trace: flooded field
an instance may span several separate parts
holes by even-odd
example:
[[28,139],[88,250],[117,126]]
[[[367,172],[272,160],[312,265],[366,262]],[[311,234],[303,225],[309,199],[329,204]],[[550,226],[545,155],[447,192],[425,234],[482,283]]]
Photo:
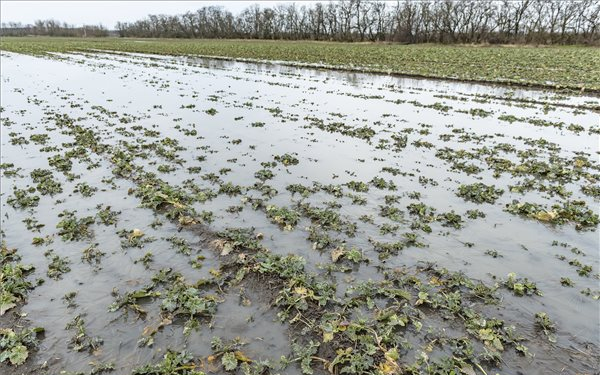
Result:
[[[45,329],[4,347],[17,361],[29,352],[26,371],[3,358],[0,372],[158,374],[228,373],[249,374],[449,374],[592,374],[600,372],[598,201],[600,197],[598,150],[600,98],[504,87],[181,57],[159,57],[139,54],[77,53],[38,57],[2,52],[1,144],[3,265],[2,326],[22,313],[18,325]],[[11,287],[22,272],[30,284]]]

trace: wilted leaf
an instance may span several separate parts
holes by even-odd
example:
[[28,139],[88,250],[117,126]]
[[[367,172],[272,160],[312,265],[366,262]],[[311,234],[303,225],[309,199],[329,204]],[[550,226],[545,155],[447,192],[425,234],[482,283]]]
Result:
[[551,221],[555,219],[558,215],[557,211],[551,210],[553,211],[540,211],[535,214],[535,217],[537,220],[550,222]]
[[234,354],[235,354],[235,358],[239,361],[244,362],[251,362],[252,360],[248,357],[241,351],[235,351]]
[[0,316],[4,315],[6,311],[7,311],[16,306],[16,304],[12,302],[8,301],[2,301],[0,304]]
[[340,257],[342,257],[345,253],[345,249],[342,247],[338,247],[331,252],[331,258],[334,263],[338,261]]

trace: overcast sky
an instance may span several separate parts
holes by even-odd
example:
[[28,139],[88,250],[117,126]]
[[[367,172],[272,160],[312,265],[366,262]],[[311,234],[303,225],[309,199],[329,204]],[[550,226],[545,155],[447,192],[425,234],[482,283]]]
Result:
[[[2,0],[0,4],[0,22],[20,22],[24,24],[32,24],[35,20],[44,19],[53,19],[75,25],[90,24],[102,24],[110,29],[114,28],[117,21],[133,21],[143,18],[149,14],[179,14],[195,10],[208,5],[220,5],[236,14],[251,4],[258,4],[262,7],[275,5],[287,1],[56,1],[44,0],[40,1]],[[311,5],[318,1],[296,1],[297,4]]]

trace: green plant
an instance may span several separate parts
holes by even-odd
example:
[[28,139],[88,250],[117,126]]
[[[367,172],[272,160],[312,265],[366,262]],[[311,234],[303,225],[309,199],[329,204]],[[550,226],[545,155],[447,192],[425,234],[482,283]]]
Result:
[[463,198],[468,201],[472,201],[476,203],[494,203],[503,193],[503,189],[497,189],[493,186],[486,185],[482,183],[474,183],[476,184],[464,185],[460,185],[457,194],[458,196]]
[[37,335],[44,332],[44,328],[39,327],[24,329],[19,332],[16,332],[12,329],[8,328],[0,328],[0,363],[7,362],[16,366],[22,365],[27,359],[29,355],[29,350],[36,349],[38,344]]
[[7,199],[7,203],[11,205],[14,208],[22,208],[35,207],[39,204],[40,197],[31,193],[35,193],[35,188],[31,187],[27,189],[18,189],[14,186],[13,192],[13,196],[11,196]]
[[65,330],[75,330],[75,335],[71,339],[69,346],[72,349],[78,352],[84,350],[92,353],[98,350],[103,343],[103,339],[99,337],[95,337],[89,336],[85,328],[85,322],[82,315],[77,315],[66,325]]
[[0,256],[0,316],[4,315],[7,311],[17,306],[17,303],[25,301],[28,293],[34,287],[32,283],[26,280],[27,275],[33,271],[34,267],[30,265],[25,265],[17,263],[19,259],[15,249],[8,249],[3,241],[1,248]]
[[269,219],[274,223],[279,225],[285,230],[291,231],[298,223],[300,219],[300,214],[293,210],[289,209],[285,207],[279,207],[272,205],[268,205],[266,208],[266,214]]
[[92,216],[88,216],[79,218],[76,217],[73,211],[64,210],[63,212],[58,215],[62,220],[55,227],[61,230],[58,233],[64,241],[77,241],[83,239],[92,237],[92,232],[89,227],[89,226],[95,222],[94,218]]
[[541,329],[544,334],[550,342],[556,342],[556,338],[555,334],[556,328],[554,323],[550,319],[546,312],[540,312],[535,314],[535,323],[538,328]]
[[184,351],[178,352],[168,350],[164,356],[162,361],[154,365],[148,364],[137,368],[133,370],[132,375],[205,375],[205,373],[195,369],[201,366],[193,361],[193,356]]
[[281,163],[285,166],[296,165],[299,163],[299,160],[294,156],[290,154],[286,153],[287,154],[273,156],[275,160]]
[[517,277],[515,273],[509,273],[506,281],[502,284],[508,289],[513,291],[515,295],[520,296],[536,294],[540,296],[542,295],[542,292],[538,289],[536,284],[530,281],[526,278],[522,279]]

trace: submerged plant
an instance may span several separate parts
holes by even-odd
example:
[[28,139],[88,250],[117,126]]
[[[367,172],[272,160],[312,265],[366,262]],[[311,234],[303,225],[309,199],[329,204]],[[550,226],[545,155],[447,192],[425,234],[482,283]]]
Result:
[[281,155],[277,155],[273,158],[277,161],[280,162],[285,166],[296,165],[300,162],[299,161],[296,157],[287,153],[285,154]]
[[106,206],[98,205],[96,208],[100,210],[96,213],[96,217],[99,221],[101,223],[107,226],[114,225],[116,225],[118,219],[117,219],[120,212],[115,211],[111,210],[111,206]]
[[98,191],[97,187],[90,186],[89,184],[85,182],[81,182],[81,183],[76,184],[74,191],[79,193],[84,197],[90,197],[95,194],[94,193]]
[[193,285],[187,284],[182,277],[178,277],[169,287],[164,294],[161,303],[161,308],[165,316],[172,320],[180,315],[188,318],[185,324],[184,334],[188,334],[192,328],[196,328],[199,324],[198,318],[211,318],[216,312],[218,303],[218,299],[214,295],[204,294],[198,288]]
[[125,309],[125,313],[129,310],[133,311],[140,316],[145,316],[147,312],[143,309],[138,301],[147,298],[152,298],[159,297],[162,295],[160,292],[151,290],[151,287],[145,288],[125,293],[122,295],[118,295],[116,291],[113,291],[113,293],[116,297],[115,301],[109,306],[108,311],[111,312],[115,312],[121,309]]
[[298,223],[300,219],[300,214],[293,210],[289,209],[285,207],[279,207],[272,205],[266,206],[266,214],[269,219],[274,223],[279,225],[285,230],[291,231]]
[[121,245],[122,249],[134,247],[141,248],[147,243],[155,241],[155,237],[147,236],[142,230],[135,228],[136,229],[128,230],[124,229],[118,232],[118,234],[121,239]]
[[542,222],[546,222],[554,224],[565,224],[571,222],[575,223],[576,229],[581,230],[589,229],[594,230],[600,223],[599,216],[593,210],[589,209],[584,201],[568,201],[561,203],[563,205],[555,204],[549,209],[538,204],[526,202],[522,203],[516,201],[506,206],[506,211],[511,213],[530,217]]
[[505,192],[501,189],[497,189],[493,186],[486,185],[482,183],[476,183],[469,185],[460,185],[457,194],[458,196],[463,198],[468,201],[472,201],[476,203],[488,203],[492,204]]
[[44,255],[50,260],[50,264],[48,265],[47,276],[55,280],[59,280],[63,274],[71,271],[70,264],[71,263],[67,257],[60,257],[59,255],[55,254],[53,250],[48,250]]
[[103,339],[99,337],[95,337],[89,336],[86,330],[85,326],[85,322],[82,315],[77,315],[66,325],[65,330],[75,330],[75,335],[71,339],[69,346],[72,350],[74,350],[78,352],[83,351],[87,351],[90,353],[96,352],[103,343]]
[[200,364],[195,363],[192,355],[184,351],[178,352],[168,350],[164,356],[162,361],[154,365],[148,364],[137,368],[133,370],[132,375],[205,375],[205,373],[196,368],[200,368]]
[[556,342],[556,338],[555,334],[556,328],[554,323],[553,323],[545,312],[540,312],[535,314],[535,322],[537,327],[542,330],[544,334],[550,342]]
[[16,186],[13,190],[13,195],[7,199],[7,203],[11,205],[14,208],[22,208],[35,207],[38,205],[40,198],[39,196],[32,194],[35,192],[35,188],[31,187],[27,189],[17,189]]
[[89,226],[95,222],[94,218],[92,216],[88,216],[79,218],[76,217],[74,211],[69,211],[65,210],[57,216],[63,219],[55,226],[60,229],[59,234],[64,241],[77,241],[83,239],[92,237],[92,232]]
[[530,281],[526,278],[521,279],[517,277],[515,273],[509,273],[506,281],[502,284],[508,289],[513,291],[515,295],[520,296],[536,294],[537,295],[542,296],[542,292],[538,289],[536,284]]

